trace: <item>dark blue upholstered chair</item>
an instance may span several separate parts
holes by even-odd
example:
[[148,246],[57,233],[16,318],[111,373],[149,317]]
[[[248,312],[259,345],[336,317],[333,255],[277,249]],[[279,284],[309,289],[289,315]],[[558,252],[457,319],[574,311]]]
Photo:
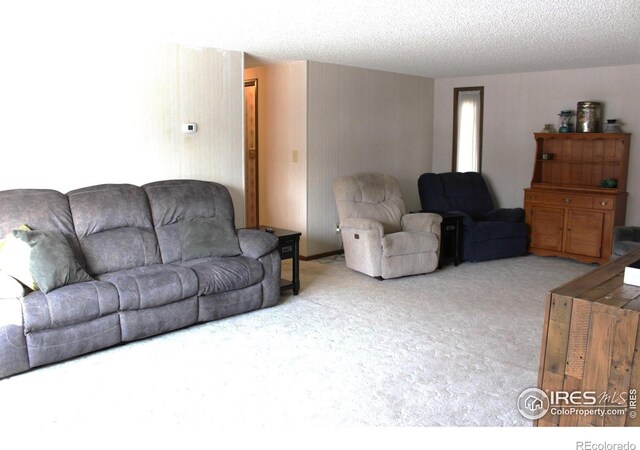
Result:
[[524,255],[527,249],[527,227],[524,221],[524,212],[523,208],[495,209],[493,202],[484,179],[479,173],[473,172],[462,173],[453,172],[441,174],[426,173],[419,176],[418,187],[422,210],[426,212],[461,214],[463,218],[464,228],[462,250],[462,261],[482,261]]

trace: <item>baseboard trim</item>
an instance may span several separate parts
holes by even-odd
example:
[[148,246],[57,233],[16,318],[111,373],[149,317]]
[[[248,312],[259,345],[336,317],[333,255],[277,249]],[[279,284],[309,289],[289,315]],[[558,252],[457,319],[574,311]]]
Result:
[[318,259],[341,254],[345,251],[341,249],[342,250],[337,250],[309,256],[304,256],[300,255],[300,260],[306,261]]

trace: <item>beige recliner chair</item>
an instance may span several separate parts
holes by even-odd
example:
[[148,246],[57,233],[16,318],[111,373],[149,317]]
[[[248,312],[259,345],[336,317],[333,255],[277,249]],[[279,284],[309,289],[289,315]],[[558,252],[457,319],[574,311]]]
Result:
[[430,213],[405,214],[405,206],[397,180],[390,176],[377,173],[362,173],[357,175],[340,177],[333,182],[347,267],[374,277],[391,278],[432,272],[438,267],[441,216]]

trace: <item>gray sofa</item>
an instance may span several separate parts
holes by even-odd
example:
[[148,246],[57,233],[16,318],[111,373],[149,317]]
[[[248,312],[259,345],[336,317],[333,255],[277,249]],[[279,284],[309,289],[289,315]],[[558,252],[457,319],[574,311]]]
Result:
[[234,230],[234,210],[228,190],[218,183],[193,180],[170,180],[152,183],[139,187],[126,184],[111,184],[83,188],[64,194],[53,190],[23,189],[0,192],[0,239],[24,223],[32,230],[44,230],[62,233],[80,266],[85,269],[92,280],[63,285],[47,292],[30,290],[4,272],[0,272],[0,378],[101,349],[163,333],[196,324],[275,305],[280,300],[280,258],[277,248],[277,238],[267,232],[237,229],[238,256],[197,256],[198,244],[190,250],[190,259],[184,258],[184,230],[190,221],[209,220]]

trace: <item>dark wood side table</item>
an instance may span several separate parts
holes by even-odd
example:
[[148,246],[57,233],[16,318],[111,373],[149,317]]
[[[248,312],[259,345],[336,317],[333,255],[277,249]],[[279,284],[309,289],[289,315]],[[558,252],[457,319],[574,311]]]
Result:
[[279,241],[278,246],[278,250],[281,256],[281,260],[292,259],[292,280],[281,279],[280,284],[281,288],[281,292],[291,289],[294,295],[298,295],[300,287],[299,274],[299,240],[302,232],[300,232],[261,225],[256,227],[250,227],[249,229],[261,230],[265,232],[272,231]]
[[[460,265],[461,261],[463,230],[463,216],[455,213],[434,213],[442,216],[441,229],[441,238],[438,268],[442,267],[444,260],[452,260],[455,266]],[[426,213],[431,211],[410,211],[411,214],[416,213]]]
[[461,263],[462,238],[463,232],[463,216],[453,213],[440,213],[443,219],[441,226],[441,244],[439,266],[439,268],[442,264],[443,259],[452,259],[455,267]]

